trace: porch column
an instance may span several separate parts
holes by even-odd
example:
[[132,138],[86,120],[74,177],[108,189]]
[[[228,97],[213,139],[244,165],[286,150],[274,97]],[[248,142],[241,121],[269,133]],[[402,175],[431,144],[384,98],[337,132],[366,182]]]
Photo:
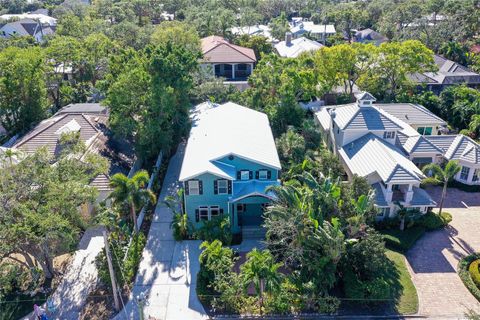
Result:
[[472,184],[473,182],[473,177],[475,170],[475,169],[470,167],[469,174],[468,173],[467,183]]
[[236,79],[235,78],[235,66],[238,64],[232,64],[232,80]]
[[385,194],[385,199],[387,203],[390,203],[392,200],[393,193],[392,188],[392,184],[388,184],[387,187]]
[[412,201],[413,197],[413,185],[411,184],[408,185],[408,190],[405,197],[405,201],[406,203],[410,203]]

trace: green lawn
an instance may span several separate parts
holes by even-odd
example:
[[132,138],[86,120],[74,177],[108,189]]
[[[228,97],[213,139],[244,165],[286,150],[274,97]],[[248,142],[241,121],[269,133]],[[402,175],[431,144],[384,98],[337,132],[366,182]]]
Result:
[[418,310],[418,298],[416,290],[406,266],[405,260],[405,256],[398,252],[387,250],[386,254],[389,259],[394,263],[398,271],[399,278],[398,280],[402,288],[402,291],[396,303],[396,309],[398,313],[403,314],[415,314]]

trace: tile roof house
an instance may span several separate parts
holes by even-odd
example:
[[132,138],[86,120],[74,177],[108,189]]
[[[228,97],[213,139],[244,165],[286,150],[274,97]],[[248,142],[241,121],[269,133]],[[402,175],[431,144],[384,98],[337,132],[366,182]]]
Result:
[[232,232],[239,233],[245,228],[259,226],[262,222],[262,213],[264,208],[272,199],[273,195],[266,191],[269,186],[278,185],[279,172],[281,167],[272,132],[266,114],[230,102],[220,105],[204,103],[197,106],[192,116],[193,124],[186,148],[179,179],[183,184],[185,192],[184,201],[187,214],[196,227],[201,226],[203,220],[209,220],[217,216],[226,215],[230,217]]
[[434,72],[417,73],[409,76],[412,80],[420,85],[426,86],[426,89],[435,93],[438,94],[446,87],[452,85],[458,85],[462,84],[476,88],[480,87],[480,74],[476,73],[465,67],[453,61],[447,59],[438,55],[434,55],[434,61],[438,68],[438,71]]
[[53,116],[41,122],[32,130],[15,142],[12,147],[27,155],[31,154],[43,147],[47,148],[48,152],[55,157],[59,156],[62,150],[59,140],[63,133],[75,132],[79,132],[81,141],[85,143],[88,152],[92,152],[101,155],[109,160],[110,164],[110,168],[107,175],[102,174],[96,177],[91,183],[91,185],[97,187],[100,193],[99,200],[104,200],[111,191],[109,184],[109,176],[119,172],[127,175],[134,161],[134,154],[129,144],[124,141],[117,141],[106,126],[106,122],[108,119],[108,109],[98,104],[87,103],[89,104],[72,104],[63,108]]
[[242,36],[242,35],[257,36],[262,36],[266,38],[271,42],[273,42],[273,39],[271,35],[271,29],[268,25],[258,25],[249,26],[237,27],[232,27],[230,31],[233,35]]
[[209,66],[212,67],[215,76],[224,78],[230,81],[245,81],[253,71],[257,59],[253,50],[252,49],[239,46],[230,43],[225,39],[218,36],[210,36],[201,39],[201,48],[203,56],[202,65],[205,68]]
[[13,14],[5,14],[0,16],[0,38],[8,38],[16,36],[32,36],[37,42],[41,42],[45,36],[53,34],[56,31],[57,19],[44,14],[33,12],[35,13]]
[[323,45],[315,41],[302,37],[296,39],[292,39],[292,34],[287,32],[284,41],[277,43],[274,47],[279,56],[289,58],[294,58],[298,57],[302,53],[314,51],[322,48]]
[[428,163],[440,163],[450,160],[458,160],[463,169],[454,179],[466,184],[480,184],[480,146],[471,139],[462,135],[440,135],[446,123],[423,107],[412,104],[374,104],[375,98],[368,93],[356,94],[357,102],[352,104],[322,107],[315,115],[316,120],[323,132],[324,141],[331,151],[338,155],[350,180],[355,175],[365,177],[376,191],[376,205],[379,210],[379,218],[395,214],[399,208],[398,203],[407,208],[413,208],[425,212],[437,205],[420,186],[421,180],[425,177],[420,168]]

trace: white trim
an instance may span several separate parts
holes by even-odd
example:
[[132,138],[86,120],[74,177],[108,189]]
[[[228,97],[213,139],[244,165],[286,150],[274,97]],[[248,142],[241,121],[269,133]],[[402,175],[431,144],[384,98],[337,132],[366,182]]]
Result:
[[218,174],[219,173],[214,173],[208,170],[202,172],[201,173],[195,174],[186,178],[185,178],[178,181],[185,182],[189,180],[193,179],[201,175],[205,174],[209,174],[222,178],[229,180],[233,180],[233,178],[231,176]]
[[230,201],[232,202],[236,202],[249,197],[256,196],[257,196],[269,199],[270,200],[274,200],[274,198],[265,194],[256,192],[255,192],[248,194],[237,198]]
[[[213,159],[210,161],[219,161],[219,160],[229,156],[231,155],[235,157],[238,157],[243,159],[254,163],[263,165],[277,170],[281,170],[281,167],[277,167],[273,165],[258,161],[258,160],[251,159],[247,157],[243,156],[233,153],[229,153]],[[222,164],[225,162],[221,162]]]

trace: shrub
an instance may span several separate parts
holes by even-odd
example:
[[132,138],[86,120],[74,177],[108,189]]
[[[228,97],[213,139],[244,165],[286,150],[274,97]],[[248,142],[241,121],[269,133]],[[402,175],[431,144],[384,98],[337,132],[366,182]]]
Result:
[[477,259],[471,263],[468,269],[470,273],[470,275],[472,279],[479,289],[480,287],[480,259]]
[[223,217],[216,217],[210,220],[202,221],[202,226],[196,231],[194,236],[198,239],[203,240],[209,242],[213,242],[214,240],[218,240],[222,243],[226,245],[230,245],[232,241],[232,236],[229,216]]
[[446,212],[443,212],[439,215],[432,212],[429,212],[422,216],[421,216],[417,223],[418,224],[424,227],[428,230],[433,230],[445,227],[448,223],[452,221],[452,217],[450,213]]
[[124,263],[123,268],[123,274],[126,279],[125,279],[129,284],[133,280],[136,274],[142,255],[143,249],[146,243],[146,237],[142,232],[138,232],[133,238]]
[[400,219],[396,216],[391,218],[390,217],[380,220],[375,223],[375,227],[378,231],[379,230],[398,229],[400,225]]
[[425,227],[420,225],[416,225],[412,227],[403,231],[398,229],[384,230],[379,231],[383,234],[383,238],[385,242],[387,247],[391,249],[404,252],[410,249],[414,244],[425,232]]
[[458,268],[457,267],[459,276],[467,288],[476,298],[476,299],[480,301],[480,289],[475,283],[472,278],[471,274],[469,271],[469,267],[474,261],[478,261],[480,258],[480,253],[476,253],[468,256],[459,261]]

